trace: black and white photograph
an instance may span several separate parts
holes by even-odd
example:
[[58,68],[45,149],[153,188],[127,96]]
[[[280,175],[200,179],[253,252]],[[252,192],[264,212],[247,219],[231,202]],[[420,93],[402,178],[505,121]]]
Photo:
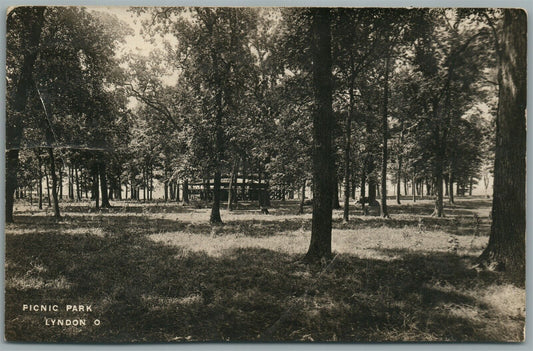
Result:
[[4,338],[9,342],[54,343],[107,343],[290,342],[308,343],[473,342],[521,343],[525,341],[526,301],[526,182],[527,12],[521,8],[339,7],[277,7],[33,6],[8,7],[6,15],[5,140],[5,253]]

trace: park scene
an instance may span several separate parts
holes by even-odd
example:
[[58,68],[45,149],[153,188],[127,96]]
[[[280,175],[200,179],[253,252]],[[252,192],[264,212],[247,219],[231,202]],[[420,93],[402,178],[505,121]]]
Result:
[[83,7],[24,6],[7,10],[5,233],[5,339],[17,342],[120,343],[247,342],[523,342],[525,337],[526,49],[527,18],[521,9],[369,8]]

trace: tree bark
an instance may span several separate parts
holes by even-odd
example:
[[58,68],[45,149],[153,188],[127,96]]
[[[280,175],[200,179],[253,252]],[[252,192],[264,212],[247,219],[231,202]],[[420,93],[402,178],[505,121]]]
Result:
[[[214,194],[210,217],[210,223],[214,224],[223,223],[220,214],[220,196],[221,174],[221,165],[224,147],[222,122],[223,112],[223,105],[222,96],[223,92],[220,87],[216,94],[215,103],[215,151],[214,166],[215,170],[214,177]],[[215,76],[218,76],[217,65],[218,67],[218,59],[217,54],[214,52],[212,53],[215,71]]]
[[[6,162],[5,217],[6,223],[12,223],[14,220],[13,216],[14,194],[17,184],[17,175],[19,163],[19,149],[23,133],[24,123],[22,115],[25,109],[29,91],[33,80],[33,67],[37,57],[40,37],[44,20],[44,13],[45,7],[35,6],[36,7],[26,8],[21,7],[21,11],[30,11],[26,23],[32,27],[28,32],[28,40],[15,90],[13,105],[12,105],[14,116],[6,116]],[[15,8],[7,17],[7,27],[9,32],[11,17],[16,10]]]
[[416,187],[417,189],[416,177],[415,172],[413,172],[412,177],[412,196],[413,202],[416,202]]
[[95,200],[95,208],[98,209],[100,208],[99,197],[99,167],[97,163],[95,163],[93,167],[93,181],[92,192],[93,200]]
[[433,215],[437,217],[442,217],[444,216],[443,209],[443,179],[442,172],[437,172],[436,176],[435,185],[436,189],[435,202],[435,207]]
[[60,212],[58,200],[57,183],[57,176],[55,170],[55,159],[52,146],[46,149],[48,150],[47,151],[49,156],[50,168],[50,173],[52,180],[52,195],[53,201],[54,217],[56,218],[60,218]]
[[189,192],[188,179],[185,179],[183,183],[183,188],[182,193],[183,203],[185,204],[189,204]]
[[42,180],[43,176],[42,171],[42,159],[39,154],[39,150],[38,150],[35,152],[38,160],[38,169],[39,167],[38,176],[39,180],[38,185],[39,199],[38,208],[40,209],[44,208],[42,207],[43,197]]
[[362,208],[364,211],[365,207],[365,201],[364,201],[366,194],[366,178],[365,165],[363,165],[363,168],[361,178],[361,184],[360,195],[362,202]]
[[349,215],[350,185],[350,179],[351,171],[350,158],[351,136],[351,119],[352,115],[353,95],[353,89],[350,89],[350,106],[349,111],[345,119],[345,132],[344,155],[344,198],[343,221],[348,223],[349,219]]
[[527,98],[526,94],[527,80],[526,70],[527,62],[527,16],[524,10],[518,9],[504,9],[503,29],[500,42],[498,79],[499,87],[499,99],[496,123],[496,137],[494,175],[494,188],[491,232],[488,245],[481,256],[480,260],[497,263],[498,268],[506,270],[512,280],[523,286],[525,282],[525,255],[526,205],[525,201],[526,177],[526,109]]
[[376,179],[375,181],[374,177],[370,176],[368,180],[368,201],[371,202],[375,202],[376,200],[376,193],[377,189],[376,184]]
[[59,199],[63,199],[63,168],[62,164],[60,164],[59,169],[59,180],[58,184],[59,192]]
[[340,206],[339,199],[338,182],[338,178],[335,174],[334,176],[333,183],[333,189],[334,189],[333,193],[332,208],[337,210],[341,208]]
[[313,87],[316,106],[313,116],[313,209],[311,239],[309,248],[305,259],[309,261],[315,261],[324,258],[328,260],[331,256],[332,207],[334,184],[333,180],[334,174],[332,144],[333,115],[332,110],[332,83],[331,72],[332,68],[331,45],[330,10],[326,8],[313,8],[312,13],[312,30],[313,34],[311,51],[313,60]]
[[449,198],[449,202],[452,204],[454,204],[454,200],[453,183],[453,174],[451,170],[450,169],[448,183],[449,189],[448,194]]
[[[402,161],[402,157],[401,152],[400,150],[403,144],[403,138],[404,134],[403,125],[403,119],[401,122],[401,129],[400,140],[398,150],[398,163],[397,176],[396,193],[397,199],[396,197],[397,203],[397,204],[401,204],[401,193],[400,195],[401,189],[401,179]],[[404,190],[408,190],[406,188],[406,183],[407,185],[406,179],[404,179]],[[407,195],[406,191],[404,195]],[[414,182],[413,184],[413,189],[414,187]]]
[[390,59],[387,56],[385,64],[384,82],[383,103],[382,126],[382,158],[381,181],[381,216],[386,218],[389,217],[387,206],[387,174],[388,152],[388,106],[389,84],[389,64]]
[[233,205],[232,200],[233,196],[234,178],[234,177],[236,170],[236,161],[234,161],[230,177],[230,180],[228,190],[227,210],[230,211],[234,210],[233,209]]
[[107,186],[106,164],[104,160],[102,163],[101,161],[98,168],[99,170],[100,179],[101,193],[101,207],[104,208],[110,208],[111,206],[109,202]]
[[51,207],[52,205],[51,201],[50,188],[50,184],[49,179],[48,170],[45,165],[45,177],[46,183],[47,197],[48,207]]
[[74,170],[75,174],[76,193],[77,200],[80,201],[82,196],[82,192],[80,186],[78,172],[78,168],[75,166]]
[[306,182],[305,179],[302,184],[301,191],[299,206],[299,209],[298,214],[303,214],[304,212],[305,193]]

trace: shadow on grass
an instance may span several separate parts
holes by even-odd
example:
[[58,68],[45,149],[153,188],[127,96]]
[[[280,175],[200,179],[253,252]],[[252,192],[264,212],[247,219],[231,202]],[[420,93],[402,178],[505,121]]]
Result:
[[[50,216],[17,215],[15,228],[36,232],[62,233],[77,232],[84,229],[100,230],[103,235],[115,236],[120,235],[130,235],[134,236],[176,232],[186,232],[192,234],[211,234],[212,226],[206,221],[200,221],[194,218],[194,209],[188,208],[182,211],[190,213],[191,217],[173,219],[169,218],[159,218],[151,213],[139,214],[133,214],[121,212],[99,212],[82,215],[77,214],[73,216],[66,213],[59,222]],[[472,235],[487,236],[490,231],[490,222],[467,216],[447,217],[443,218],[406,216],[387,219],[368,216],[352,216],[348,223],[343,223],[341,219],[333,220],[333,229],[350,230],[385,227],[390,228],[401,228],[408,227],[421,231],[432,231],[441,230],[454,235]],[[237,218],[225,221],[223,225],[217,228],[216,233],[219,236],[240,234],[244,236],[259,237],[274,236],[284,232],[289,232],[300,230],[308,231],[311,227],[311,219],[307,217],[293,217],[284,219],[280,216],[258,215],[254,217]]]
[[[145,235],[178,232],[202,235],[210,235],[213,228],[209,223],[205,222],[163,218],[148,215],[108,214],[96,213],[98,214],[78,215],[74,216],[64,215],[62,219],[58,221],[52,217],[40,216],[20,215],[16,217],[15,231],[19,229],[25,232],[34,232],[50,234],[58,233],[69,234],[78,234],[85,229],[89,232],[96,230],[102,235],[111,237],[120,236],[141,236]],[[276,217],[258,216],[258,219],[241,219],[227,221],[222,225],[216,227],[216,236],[233,235],[237,234],[242,236],[257,237],[274,236],[284,232],[290,232],[298,230],[310,230],[311,223],[309,219],[294,218],[282,220]]]
[[[18,235],[6,234],[6,338],[12,341],[133,342],[270,340],[285,341],[388,341],[406,340],[501,341],[518,339],[522,332],[523,320],[495,332],[488,332],[485,325],[496,322],[492,319],[471,318],[468,314],[451,313],[446,306],[465,306],[482,314],[490,314],[487,307],[463,292],[473,286],[481,290],[492,284],[497,284],[500,276],[496,274],[480,274],[468,267],[469,257],[435,253],[430,255],[402,252],[402,259],[387,261],[359,258],[352,255],[338,255],[328,268],[304,265],[298,261],[299,257],[266,249],[242,248],[227,251],[220,257],[186,251],[180,247],[153,242],[143,235],[104,237],[89,234],[75,236],[47,232]],[[62,311],[54,314],[22,312],[21,305],[32,304],[91,304],[94,312],[73,314]],[[64,328],[44,326],[44,318],[86,318],[89,326]],[[91,323],[96,317],[102,322],[98,327]]]

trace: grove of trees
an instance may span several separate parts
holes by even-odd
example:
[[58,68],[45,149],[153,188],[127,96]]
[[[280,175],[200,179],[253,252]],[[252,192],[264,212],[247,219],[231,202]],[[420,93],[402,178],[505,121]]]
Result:
[[146,40],[152,42],[153,50],[139,54],[125,49],[125,39],[135,31],[111,14],[80,7],[16,7],[7,14],[6,222],[14,222],[13,199],[30,196],[41,209],[48,199],[56,218],[61,218],[61,202],[90,199],[96,208],[113,206],[111,200],[151,201],[157,184],[163,185],[164,200],[188,204],[197,196],[211,206],[210,223],[216,225],[224,222],[223,200],[231,211],[237,201],[252,200],[265,210],[273,197],[282,201],[297,194],[303,208],[305,194],[312,190],[312,232],[306,260],[314,261],[331,258],[332,211],[342,203],[344,222],[350,221],[350,208],[360,198],[363,206],[378,207],[381,217],[394,217],[387,204],[393,191],[399,204],[402,196],[435,198],[434,217],[446,216],[446,194],[451,203],[494,171],[494,200],[490,244],[481,258],[522,274],[525,266],[525,187],[526,15],[522,10],[498,9],[278,8],[131,8],[128,13],[141,27]]

